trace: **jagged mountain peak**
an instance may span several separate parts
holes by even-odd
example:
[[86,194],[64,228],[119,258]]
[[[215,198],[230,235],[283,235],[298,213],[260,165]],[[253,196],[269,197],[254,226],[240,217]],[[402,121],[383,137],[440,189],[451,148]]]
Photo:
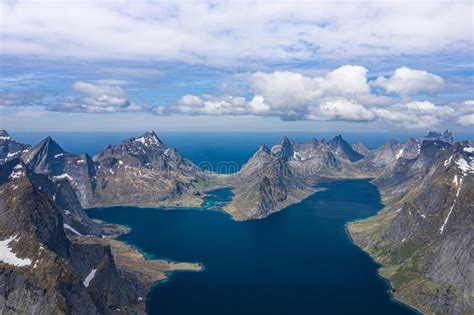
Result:
[[293,156],[294,149],[292,144],[290,140],[285,136],[276,144],[276,145],[272,147],[271,152],[274,156],[279,157],[285,160],[286,160]]
[[340,156],[353,162],[357,161],[363,158],[363,155],[353,150],[352,146],[345,140],[343,139],[342,135],[338,135],[328,142],[329,147],[336,153],[336,155]]
[[134,142],[138,142],[146,146],[165,146],[163,142],[159,139],[154,130],[153,130],[145,132],[145,133],[139,137],[133,139]]
[[0,138],[6,138],[10,139],[10,136],[6,130],[0,130]]
[[44,139],[37,145],[33,148],[32,152],[37,152],[42,151],[46,153],[55,155],[67,152],[55,141],[49,136],[48,137]]
[[450,143],[452,143],[454,142],[452,133],[450,130],[446,130],[442,133],[441,133],[434,131],[430,131],[424,138],[424,139],[433,140],[438,140]]
[[271,150],[266,146],[267,145],[261,144],[256,152],[253,156],[254,157],[263,156],[261,155],[270,156],[271,154]]

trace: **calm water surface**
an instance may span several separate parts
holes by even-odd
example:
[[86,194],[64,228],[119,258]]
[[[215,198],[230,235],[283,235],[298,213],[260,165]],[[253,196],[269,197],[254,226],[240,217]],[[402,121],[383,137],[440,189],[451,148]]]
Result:
[[[150,293],[148,307],[150,314],[377,314],[415,314],[411,309],[391,300],[387,283],[376,275],[377,265],[364,253],[352,244],[344,228],[345,222],[375,214],[382,206],[377,189],[366,180],[352,180],[324,184],[327,190],[315,194],[301,202],[262,220],[235,222],[227,215],[218,211],[145,209],[126,207],[87,210],[91,216],[110,222],[130,225],[132,232],[119,238],[145,251],[151,257],[164,258],[179,261],[202,262],[206,269],[202,272],[179,272],[172,275],[169,281],[158,284]],[[230,190],[222,189],[212,193],[203,204],[203,209],[217,209],[232,196]]]

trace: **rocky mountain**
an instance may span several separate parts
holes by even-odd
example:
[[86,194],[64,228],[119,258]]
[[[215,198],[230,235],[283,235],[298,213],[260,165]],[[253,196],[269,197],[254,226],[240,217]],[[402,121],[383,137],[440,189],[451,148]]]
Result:
[[[93,235],[83,235],[66,223],[64,213],[55,205],[63,189],[52,192],[53,186],[61,186],[61,183],[52,183],[46,176],[33,173],[21,160],[17,159],[0,165],[0,258],[0,313],[5,314],[141,314],[145,313],[146,294],[154,282],[166,278],[165,272],[180,269],[200,270],[200,266],[195,264],[172,263],[164,261],[146,260],[137,252],[112,238],[100,238]],[[119,226],[105,226],[104,229],[120,233],[126,230]],[[63,185],[68,185],[68,181],[63,181]]]
[[96,169],[92,160],[88,154],[75,154],[67,152],[60,147],[51,137],[47,137],[25,154],[22,157],[28,167],[34,172],[40,174],[44,174],[54,181],[64,179],[68,181],[75,191],[80,202],[83,207],[91,206],[90,202],[93,198],[96,184]]
[[[68,239],[64,229],[64,222],[60,212],[55,206],[50,196],[37,187],[28,175],[29,171],[24,164],[18,163],[12,169],[7,181],[0,186],[0,211],[2,219],[0,223],[0,250],[2,254],[0,260],[0,292],[0,308],[3,314],[33,313],[40,314],[108,314],[120,309],[132,309],[128,298],[120,288],[120,280],[108,247],[94,247],[82,245]],[[5,177],[6,170],[2,167],[2,177]]]
[[357,143],[352,145],[352,149],[363,156],[367,155],[370,151],[363,143],[359,142]]
[[4,163],[8,161],[19,157],[27,152],[31,149],[31,146],[21,143],[10,137],[6,130],[0,130],[0,164]]
[[122,205],[155,206],[199,206],[201,202],[202,186],[206,185],[209,175],[200,170],[196,165],[181,156],[176,149],[166,146],[152,130],[137,138],[124,139],[119,145],[110,145],[93,157],[96,167],[96,185],[93,198],[93,204],[97,206]]
[[[324,181],[355,178],[371,178],[380,191],[386,207],[376,216],[349,224],[348,229],[354,241],[382,265],[381,274],[391,281],[395,297],[425,313],[468,314],[474,309],[473,255],[474,251],[474,144],[470,142],[454,142],[449,131],[442,133],[431,132],[420,139],[409,138],[403,143],[393,140],[371,151],[361,143],[352,146],[339,135],[330,141],[312,139],[301,144],[284,137],[270,149],[262,145],[238,173],[227,176],[206,173],[161,141],[153,131],[136,138],[129,138],[116,145],[109,145],[92,159],[88,156],[68,153],[49,137],[33,148],[24,145],[20,148],[5,132],[0,140],[0,149],[5,153],[0,168],[0,211],[4,219],[0,225],[0,246],[2,250],[0,282],[7,285],[0,287],[0,308],[8,314],[21,312],[33,307],[44,313],[80,313],[76,303],[82,303],[87,313],[144,312],[144,303],[138,301],[157,278],[156,270],[171,270],[177,267],[165,262],[156,263],[130,259],[137,256],[126,246],[109,238],[100,238],[117,232],[117,228],[90,221],[81,206],[135,205],[140,206],[200,206],[205,189],[226,186],[233,187],[233,199],[223,208],[237,220],[258,219],[298,202],[318,189],[318,184]],[[10,152],[21,152],[24,163],[12,155],[7,157]],[[51,277],[45,280],[45,273],[51,275],[61,274],[66,277]],[[199,268],[187,264],[185,268]]]
[[374,217],[353,223],[348,227],[355,242],[383,265],[381,273],[390,280],[395,290],[395,296],[425,313],[448,314],[469,314],[474,308],[474,236],[474,148],[472,143],[466,142],[452,144],[439,140],[424,140],[420,149],[420,154],[412,160],[402,158],[397,162],[397,166],[390,174],[386,174],[374,181],[381,190],[386,208]]
[[234,197],[230,203],[225,206],[224,210],[231,214],[236,220],[242,220],[262,218],[273,212],[277,211],[290,204],[297,202],[314,191],[313,189],[297,179],[288,166],[287,162],[289,158],[292,158],[293,150],[291,145],[288,139],[284,138],[270,150],[266,146],[262,145],[236,175],[232,176],[229,181],[234,188]]
[[17,158],[6,163],[0,166],[0,184],[6,183],[10,178],[11,174],[15,174],[14,170],[21,170],[21,174],[26,177],[41,191],[49,195],[57,209],[59,210],[64,222],[64,226],[68,228],[69,232],[73,231],[82,235],[92,235],[99,236],[113,234],[113,231],[109,230],[106,226],[99,225],[92,221],[86,214],[82,208],[77,198],[74,190],[67,179],[59,179],[52,181],[46,176],[41,174],[37,174],[31,171],[21,160]]
[[328,143],[323,140],[312,139],[308,142],[298,143],[284,137],[270,149],[262,145],[258,150],[241,169],[238,173],[226,179],[227,184],[234,188],[234,196],[232,200],[224,209],[236,219],[240,220],[262,218],[268,215],[302,199],[315,191],[315,187],[320,181],[341,178],[354,177],[358,178],[366,176],[352,160],[359,160],[362,156],[352,149],[352,147],[340,135]]
[[339,135],[339,136],[334,137],[333,139],[328,142],[328,144],[332,149],[336,155],[340,156],[352,162],[354,162],[362,159],[363,155],[353,150],[352,146]]
[[421,139],[423,140],[437,140],[449,143],[453,143],[453,136],[451,131],[447,130],[446,129],[443,133],[439,133],[434,131],[430,131],[426,136]]

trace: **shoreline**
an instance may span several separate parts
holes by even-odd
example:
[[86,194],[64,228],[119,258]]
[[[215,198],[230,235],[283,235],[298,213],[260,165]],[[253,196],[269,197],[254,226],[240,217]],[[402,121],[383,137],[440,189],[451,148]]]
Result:
[[[387,284],[388,288],[389,289],[385,291],[389,294],[391,300],[396,303],[404,307],[413,311],[417,314],[421,315],[424,313],[412,305],[411,305],[399,298],[394,294],[394,290],[396,290],[393,285],[393,284],[389,278],[384,276],[381,271],[384,265],[377,261],[369,252],[365,250],[360,246],[357,243],[354,239],[349,229],[349,225],[352,223],[364,219],[354,219],[356,220],[347,221],[344,225],[344,229],[348,238],[352,244],[364,253],[373,263],[377,265],[376,272],[376,276],[382,280]],[[385,207],[373,215],[369,216],[365,219],[372,217],[376,215],[385,208]]]
[[104,226],[113,226],[118,231],[114,235],[102,237],[74,237],[74,239],[84,243],[94,243],[109,246],[116,266],[125,287],[129,286],[138,289],[136,293],[136,307],[146,312],[148,298],[151,291],[155,285],[168,281],[175,272],[200,272],[205,270],[205,266],[197,262],[183,262],[166,259],[153,258],[139,247],[124,241],[118,239],[119,236],[129,234],[133,229],[125,225],[111,223],[96,219],[92,219],[96,222]]

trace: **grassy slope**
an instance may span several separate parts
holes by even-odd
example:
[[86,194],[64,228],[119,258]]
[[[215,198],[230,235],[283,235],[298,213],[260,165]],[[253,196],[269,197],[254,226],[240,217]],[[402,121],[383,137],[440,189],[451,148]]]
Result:
[[[396,214],[393,205],[387,206],[376,215],[369,218],[352,222],[347,227],[350,235],[355,243],[372,257],[378,263],[382,265],[379,271],[380,275],[389,280],[393,289],[393,294],[396,299],[411,306],[421,312],[427,314],[435,314],[435,311],[428,301],[433,300],[435,296],[442,300],[445,292],[450,292],[455,295],[462,296],[462,292],[457,292],[454,287],[444,284],[432,281],[424,276],[423,268],[426,256],[431,249],[432,243],[416,239],[410,240],[403,242],[395,242],[382,239],[383,229],[392,221]],[[387,202],[390,198],[386,197],[383,202]],[[387,196],[387,193],[382,192],[382,196]]]

